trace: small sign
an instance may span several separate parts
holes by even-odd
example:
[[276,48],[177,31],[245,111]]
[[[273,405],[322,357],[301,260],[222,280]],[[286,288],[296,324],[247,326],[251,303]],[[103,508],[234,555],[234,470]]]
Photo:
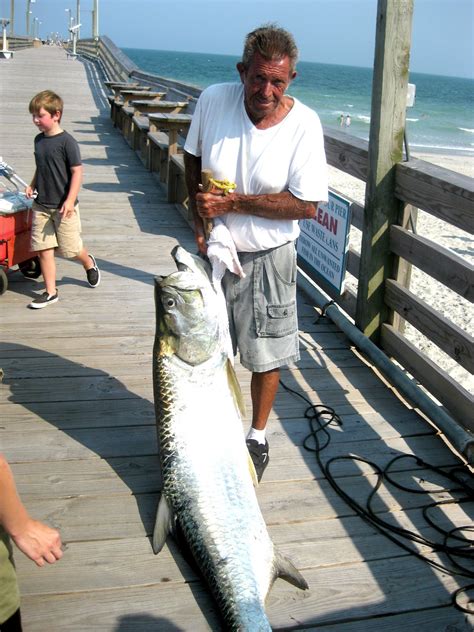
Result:
[[407,100],[406,107],[413,107],[415,104],[416,89],[416,85],[408,83],[407,88]]
[[297,252],[299,256],[315,274],[315,281],[319,277],[327,284],[336,289],[339,294],[343,292],[350,225],[350,215],[351,203],[337,194],[330,192],[328,202],[319,204],[315,219],[300,221],[300,235],[297,242]]

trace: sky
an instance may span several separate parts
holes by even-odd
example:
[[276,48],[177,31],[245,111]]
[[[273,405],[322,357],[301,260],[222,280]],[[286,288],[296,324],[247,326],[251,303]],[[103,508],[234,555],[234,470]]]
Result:
[[[119,47],[240,55],[245,34],[266,22],[275,22],[292,32],[299,47],[301,60],[334,64],[373,67],[377,0],[237,0],[99,0],[99,33],[107,36]],[[416,72],[474,78],[474,0],[414,0],[410,70]],[[77,0],[30,0],[31,19],[36,16],[39,21],[39,35],[44,39],[49,33],[58,32],[66,38],[69,15],[76,16]],[[81,15],[81,37],[90,37],[92,30],[92,16],[93,0],[79,0]],[[14,0],[15,14],[15,33],[22,35],[26,34],[26,14],[27,0]],[[11,0],[0,0],[1,17],[10,17]]]

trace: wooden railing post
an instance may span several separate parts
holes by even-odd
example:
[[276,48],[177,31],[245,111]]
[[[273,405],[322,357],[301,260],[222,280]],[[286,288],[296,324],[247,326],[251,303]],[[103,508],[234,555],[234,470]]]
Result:
[[413,0],[378,0],[377,23],[372,91],[371,122],[369,144],[368,170],[356,316],[356,326],[375,342],[379,341],[381,325],[388,320],[389,311],[384,302],[384,280],[393,274],[394,260],[389,248],[389,235],[390,225],[398,221],[402,210],[400,201],[395,198],[395,165],[402,160],[405,122]]
[[[394,256],[394,265],[392,277],[394,279],[403,286],[408,289],[410,288],[412,269],[412,264],[398,256]],[[398,219],[398,224],[416,234],[416,228],[418,213],[418,209],[410,204],[402,205],[401,214]],[[388,323],[401,333],[405,331],[405,320],[395,310],[390,310],[388,316]]]

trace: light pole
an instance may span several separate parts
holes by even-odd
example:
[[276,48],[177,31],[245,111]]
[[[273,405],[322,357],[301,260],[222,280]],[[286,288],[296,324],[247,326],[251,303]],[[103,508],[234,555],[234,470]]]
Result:
[[[81,23],[80,18],[80,10],[81,12],[80,5],[80,0],[77,0],[76,3],[76,24],[80,25],[79,24]],[[80,39],[80,29],[78,29],[77,32],[77,38]]]
[[67,8],[66,7],[65,12],[69,13],[68,22],[68,39],[70,39],[70,31],[69,31],[72,26],[72,19],[73,21],[72,14],[72,10],[69,8]]
[[35,17],[34,20],[33,31],[33,35],[35,39],[40,39],[40,28],[39,28],[42,23],[39,19],[40,18]]
[[13,35],[14,33],[14,11],[15,7],[14,4],[14,0],[10,0],[10,35]]
[[99,0],[94,0],[93,9],[93,37],[94,39],[98,39],[99,35]]
[[26,34],[28,38],[30,34],[30,16],[32,13],[31,9],[30,11],[30,6],[31,4],[36,2],[36,0],[27,0],[26,9]]

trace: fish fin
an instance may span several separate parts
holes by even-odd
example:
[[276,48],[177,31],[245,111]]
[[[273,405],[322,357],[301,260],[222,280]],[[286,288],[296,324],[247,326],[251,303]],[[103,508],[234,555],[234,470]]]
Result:
[[306,581],[299,571],[296,568],[291,560],[276,550],[275,551],[275,560],[274,564],[275,570],[275,577],[279,577],[287,581],[291,584],[303,590],[307,590],[309,587]]
[[253,461],[249,452],[248,457],[248,466],[254,487],[256,487],[259,485],[258,478]]
[[153,535],[152,546],[154,553],[157,554],[161,551],[166,541],[168,534],[172,531],[173,517],[172,511],[170,509],[167,501],[164,495],[162,494],[159,501]]
[[228,384],[232,394],[236,407],[240,412],[241,417],[245,417],[246,413],[244,400],[240,385],[237,378],[234,368],[230,359],[227,359],[226,367]]

